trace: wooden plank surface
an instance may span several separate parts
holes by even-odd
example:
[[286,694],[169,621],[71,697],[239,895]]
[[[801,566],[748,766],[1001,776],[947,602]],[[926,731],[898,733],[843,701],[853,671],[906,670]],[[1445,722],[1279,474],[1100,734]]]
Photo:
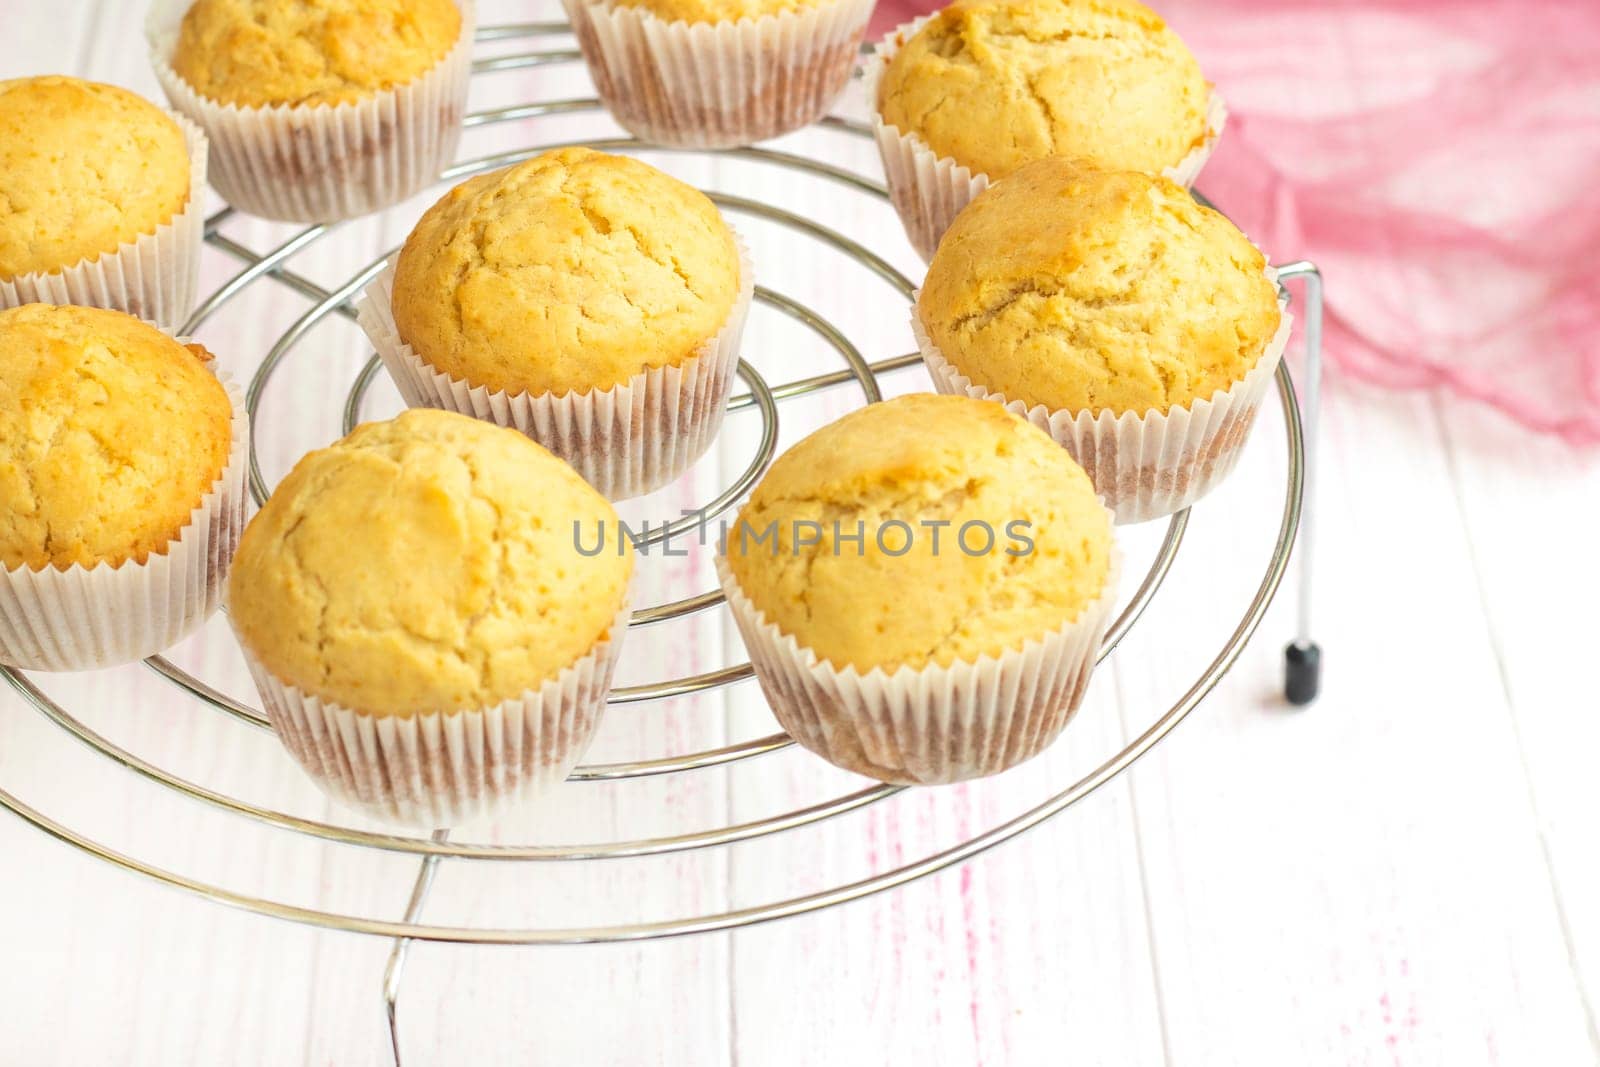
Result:
[[[1600,789],[1590,768],[1600,732],[1588,667],[1600,573],[1592,560],[1600,487],[1595,456],[1524,436],[1495,416],[1439,397],[1382,394],[1336,378],[1327,394],[1319,635],[1328,650],[1327,693],[1312,712],[1287,712],[1276,698],[1279,647],[1289,634],[1292,598],[1284,596],[1237,667],[1195,715],[1145,762],[1062,817],[969,865],[850,906],[756,929],[638,946],[528,950],[417,945],[403,987],[403,1038],[410,1063],[757,1064],[1569,1064],[1600,1058],[1593,1000],[1600,970],[1600,868],[1593,845]],[[7,817],[0,824],[0,1064],[386,1064],[378,985],[389,944],[240,914],[114,871]],[[771,901],[889,869],[966,838],[1040,801],[1138,735],[1213,657],[1259,579],[1282,496],[1281,422],[1267,416],[1236,479],[1198,510],[1168,586],[1098,680],[1080,720],[1048,755],[998,781],[907,794],[818,827],[689,857],[567,865],[445,864],[424,918],[439,923],[543,925],[676,917]],[[411,887],[414,860],[304,841],[186,799],[113,765],[9,692],[0,696],[0,786],[88,836],[198,879],[341,912],[398,916]],[[83,724],[172,773],[276,810],[341,821],[265,734],[225,720],[138,668],[40,681]],[[687,831],[756,818],[858,789],[862,782],[791,750],[725,769],[615,785],[568,785],[547,808],[515,823],[462,829],[473,840],[600,841]],[[0,76],[69,71],[156,93],[140,41],[141,3],[11,0],[0,36]],[[730,211],[756,251],[763,282],[835,319],[870,359],[910,349],[904,301],[886,284],[820,245]],[[351,324],[318,325],[264,398],[263,469],[275,481],[301,451],[336,437],[345,387],[368,353]],[[838,187],[758,164],[658,155],[649,158],[704,186],[779,205],[878,249],[915,282],[916,264],[885,207]],[[765,735],[775,727],[751,685],[718,698],[615,708],[590,758],[633,759]],[[715,613],[630,636],[628,681],[692,673],[738,659],[738,639]],[[247,373],[308,302],[263,283],[201,331],[231,372]],[[313,246],[294,266],[323,284],[335,284],[401,239],[427,196]],[[746,358],[773,383],[842,365],[806,328],[766,308],[753,319]],[[715,458],[629,514],[668,514],[728,484],[747,461],[760,424],[747,412],[731,417]],[[581,67],[563,66],[481,79],[473,106],[589,94]],[[471,133],[464,155],[611,131],[603,117],[584,115]],[[232,694],[254,696],[220,620],[173,658]],[[653,596],[685,595],[713,584],[705,556],[647,562]],[[834,133],[805,133],[777,147],[873,173],[871,149]],[[782,409],[782,442],[863,401],[843,390]],[[553,17],[551,5],[482,0],[484,23]],[[241,218],[226,232],[262,250],[294,230]],[[1128,535],[1130,561],[1149,560],[1158,530]],[[381,377],[365,413],[393,411],[398,399]],[[205,265],[209,289],[238,267],[214,251]],[[892,392],[926,387],[915,371],[891,380]]]

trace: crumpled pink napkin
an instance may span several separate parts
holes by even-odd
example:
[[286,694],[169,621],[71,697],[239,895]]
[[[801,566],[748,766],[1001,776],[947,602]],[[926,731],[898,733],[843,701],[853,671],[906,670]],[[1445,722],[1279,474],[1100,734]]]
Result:
[[[1306,256],[1321,265],[1329,288],[1328,353],[1339,366],[1366,379],[1402,388],[1441,385],[1492,404],[1528,426],[1579,443],[1600,443],[1600,265],[1591,260],[1600,229],[1600,0],[1156,0],[1155,5],[1184,38],[1229,103],[1229,129],[1198,185],[1279,263]],[[939,4],[882,0],[874,18],[875,35]]]

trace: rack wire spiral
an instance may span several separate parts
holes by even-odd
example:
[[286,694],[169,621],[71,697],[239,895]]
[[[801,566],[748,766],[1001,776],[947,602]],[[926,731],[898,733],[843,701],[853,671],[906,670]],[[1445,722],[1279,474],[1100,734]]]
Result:
[[[1121,750],[1041,802],[944,849],[855,881],[740,908],[654,921],[549,928],[430,925],[419,919],[437,867],[444,860],[532,864],[662,856],[728,846],[816,825],[886,800],[905,788],[876,784],[768,817],[671,835],[581,844],[506,844],[456,840],[444,829],[427,836],[369,830],[290,814],[205,786],[155,764],[91,728],[20,670],[3,669],[7,682],[48,721],[99,755],[174,794],[260,826],[336,845],[415,857],[419,864],[409,902],[401,918],[334,912],[235,890],[170,870],[106,845],[37,809],[0,786],[0,806],[60,841],[119,868],[217,902],[299,923],[396,939],[383,987],[396,1060],[400,1060],[395,1010],[407,945],[412,941],[538,945],[640,941],[729,929],[799,915],[885,891],[963,862],[1030,829],[1088,796],[1137,761],[1189,714],[1232,666],[1252,636],[1286,573],[1311,469],[1296,395],[1286,365],[1276,379],[1286,427],[1287,476],[1279,525],[1260,580],[1213,659],[1178,699]],[[751,488],[777,451],[779,404],[842,386],[855,386],[869,403],[881,398],[878,377],[921,365],[915,352],[870,361],[831,321],[793,297],[758,285],[757,306],[789,318],[836,353],[845,368],[773,385],[746,362],[738,368],[744,387],[729,403],[732,410],[754,409],[762,424],[750,462],[696,514],[651,530],[645,543],[660,544],[730,510]],[[207,243],[245,263],[244,268],[202,302],[181,332],[191,333],[257,283],[273,283],[311,302],[309,309],[268,349],[246,393],[254,433],[265,388],[288,354],[329,316],[353,317],[350,301],[382,268],[387,256],[376,258],[339,286],[326,289],[289,268],[289,261],[323,238],[332,227],[312,226],[263,254],[220,232],[233,211],[225,209],[207,221]],[[639,760],[583,764],[572,774],[576,782],[611,782],[730,766],[792,745],[781,733],[722,745]],[[834,229],[781,207],[730,194],[710,194],[722,209],[772,222],[855,261],[907,299],[914,284],[884,258]],[[1174,515],[1148,569],[1105,639],[1102,659],[1128,634],[1165,580],[1183,541],[1190,516]],[[708,694],[753,676],[748,662],[700,673],[616,688],[609,703],[629,704]],[[748,147],[721,153],[845,186],[889,206],[881,183],[832,163],[770,148]],[[250,729],[270,729],[264,714],[158,655],[147,666],[194,701]],[[1314,264],[1299,262],[1279,266],[1280,279],[1305,284],[1308,424],[1313,416],[1320,351],[1321,281]],[[593,98],[516,104],[468,115],[468,127],[596,110]],[[633,627],[648,627],[719,608],[722,596],[715,590],[636,610]],[[580,58],[571,48],[545,48],[477,60],[475,75],[571,62]],[[544,143],[459,163],[440,176],[443,184],[514,162],[555,146]],[[565,35],[564,23],[526,23],[479,29],[480,43]],[[343,405],[343,430],[354,427],[380,366],[373,356],[356,376]],[[832,116],[822,124],[846,137],[871,138],[868,126]],[[252,446],[250,484],[258,504],[270,490]],[[599,149],[625,151],[646,147],[629,138],[577,141]],[[1299,644],[1309,642],[1309,599],[1302,589]]]

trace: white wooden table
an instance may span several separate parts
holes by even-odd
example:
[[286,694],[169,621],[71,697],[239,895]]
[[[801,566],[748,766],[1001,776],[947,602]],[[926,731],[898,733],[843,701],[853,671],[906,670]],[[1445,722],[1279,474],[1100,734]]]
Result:
[[[962,868],[844,908],[751,930],[637,946],[525,949],[417,945],[406,975],[401,1032],[409,1063],[748,1064],[1579,1064],[1600,1059],[1594,999],[1600,994],[1599,703],[1593,685],[1600,461],[1446,397],[1378,392],[1334,375],[1325,394],[1317,635],[1327,653],[1324,697],[1309,712],[1288,711],[1278,698],[1280,650],[1293,625],[1287,589],[1235,671],[1173,737],[1123,777],[1043,828]],[[132,878],[0,816],[0,1064],[385,1064],[389,1059],[377,985],[390,943],[239,914]],[[1259,576],[1282,497],[1281,419],[1266,416],[1234,481],[1200,507],[1167,588],[1099,676],[1083,715],[1048,755],[989,787],[916,793],[810,832],[668,861],[445,867],[425,919],[545,925],[717,911],[847,879],[913,858],[1014,813],[1116,750],[1173,701],[1221,642]],[[0,694],[0,784],[53,817],[164,867],[330,909],[399,916],[416,862],[286,840],[142,782],[79,744],[10,693]],[[311,818],[337,818],[270,739],[196,709],[140,667],[45,681],[50,694],[120,745],[200,782]],[[836,794],[860,783],[790,751],[739,768],[621,786],[570,786],[530,820],[476,831],[480,839],[603,840],[727,824]],[[138,30],[143,4],[110,0],[7,0],[0,22],[0,77],[59,71],[113,81],[157,96]],[[755,247],[763,281],[827,311],[873,359],[910,349],[903,302],[878,283],[793,238],[735,216]],[[320,327],[265,399],[261,455],[270,483],[305,449],[333,439],[345,387],[367,352],[353,326]],[[706,186],[770,200],[850,232],[916,278],[916,263],[886,210],[768,168],[661,156],[661,163]],[[591,758],[630,758],[758,735],[772,725],[751,685],[725,702],[645,704],[612,712]],[[246,373],[306,303],[262,283],[200,331],[227,369]],[[737,655],[737,640],[715,615],[639,644],[624,681],[710,668]],[[424,198],[318,245],[294,264],[324,284],[340,281],[404,234]],[[742,466],[754,422],[734,415],[719,457],[656,500],[657,514],[702,497]],[[485,79],[473,105],[589,93],[572,66]],[[773,381],[790,380],[811,344],[771,313],[753,326],[749,357]],[[253,697],[219,620],[173,658],[241,697]],[[592,115],[470,134],[464,154],[610,130]],[[656,594],[708,588],[704,559],[650,566]],[[791,145],[872,172],[869,149],[811,133]],[[782,423],[784,443],[860,399],[845,391]],[[483,23],[553,16],[548,6],[483,0]],[[228,232],[266,249],[292,230],[244,220]],[[1133,530],[1127,551],[1147,560],[1157,532]],[[205,289],[238,268],[213,251]],[[385,382],[367,409],[379,416],[397,405]],[[923,388],[920,372],[893,379],[895,390]]]

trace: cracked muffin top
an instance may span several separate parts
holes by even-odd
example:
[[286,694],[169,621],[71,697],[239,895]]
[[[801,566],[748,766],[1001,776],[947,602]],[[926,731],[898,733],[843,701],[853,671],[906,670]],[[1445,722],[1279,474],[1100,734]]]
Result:
[[461,35],[461,14],[454,0],[197,0],[184,15],[171,58],[172,69],[197,93],[222,105],[253,107],[280,105],[339,105],[412,82],[436,66],[453,48]]
[[0,282],[33,272],[52,272],[110,252],[169,221],[188,202],[191,175],[184,133],[174,119],[141,96],[113,86],[58,75],[0,81],[0,276]]
[[940,242],[915,310],[927,334],[947,360],[975,383],[1009,398],[1062,411],[1165,412],[1232,386],[1254,367],[1279,328],[1281,313],[1262,253],[1222,214],[1197,204],[1185,190],[1164,178],[1104,170],[1054,157],[1031,164],[986,190],[962,211]]
[[396,266],[391,307],[400,336],[422,359],[444,373],[496,391],[560,394],[610,388],[649,368],[681,364],[727,323],[740,288],[740,263],[733,235],[707,196],[641,161],[580,148],[554,150],[513,167],[474,178],[453,189],[424,214],[403,247]]
[[771,623],[838,669],[916,669],[1015,650],[1076,618],[1103,591],[1109,572],[1112,538],[1110,517],[1081,467],[1045,433],[994,403],[962,397],[916,394],[866,406],[819,430],[790,448],[773,464],[726,535],[724,555],[739,588]]
[[1184,43],[1155,13],[1134,0],[958,0],[931,18],[890,60],[879,84],[878,108],[884,122],[922,138],[934,152],[991,178],[1000,178],[1029,162],[1052,155],[1084,157],[1111,168],[1158,173],[1175,165],[1206,140],[1209,86]]
[[[632,575],[632,555],[615,543],[616,516],[609,503],[564,463],[518,432],[452,413],[417,408],[389,421],[364,424],[336,444],[303,456],[244,530],[230,576],[229,601],[232,623],[247,648],[272,675],[306,693],[369,715],[398,716],[491,707],[551,680],[609,635]],[[598,523],[605,526],[605,551],[583,555],[576,523],[586,550],[593,550]]]
[[197,346],[185,347],[153,327],[121,312],[77,307],[30,304],[0,312],[0,566],[9,569],[145,562],[151,553],[162,554],[221,475],[231,446],[232,406],[222,385],[205,366],[208,355]]

